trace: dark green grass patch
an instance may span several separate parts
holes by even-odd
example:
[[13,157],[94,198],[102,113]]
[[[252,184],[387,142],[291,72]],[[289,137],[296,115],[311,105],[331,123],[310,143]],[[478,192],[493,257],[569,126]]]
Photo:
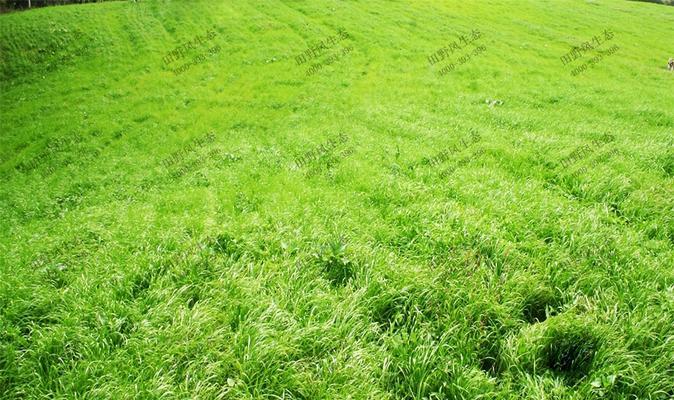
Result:
[[584,324],[576,323],[569,323],[565,324],[554,324],[548,327],[541,352],[541,356],[544,367],[571,380],[575,380],[586,377],[591,370],[595,355],[601,343],[599,337],[589,327]]

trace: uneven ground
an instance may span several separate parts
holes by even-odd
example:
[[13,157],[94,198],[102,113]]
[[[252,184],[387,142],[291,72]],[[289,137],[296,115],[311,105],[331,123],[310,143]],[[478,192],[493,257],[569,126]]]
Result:
[[[142,1],[47,8],[0,16],[0,180],[0,398],[161,399],[666,399],[674,397],[674,76],[664,68],[673,45],[674,8],[630,1],[329,1]],[[295,57],[330,35],[339,38],[319,57],[299,65]],[[211,38],[191,48],[187,57],[166,65],[163,58],[177,46],[209,33]],[[561,57],[596,36],[598,45],[566,65]],[[447,58],[431,66],[428,56],[455,40],[459,45]],[[178,75],[171,72],[195,57],[199,62]]]

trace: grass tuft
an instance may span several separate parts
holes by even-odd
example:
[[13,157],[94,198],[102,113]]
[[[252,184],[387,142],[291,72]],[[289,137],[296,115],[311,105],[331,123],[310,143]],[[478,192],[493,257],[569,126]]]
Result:
[[587,376],[592,368],[595,355],[602,343],[599,336],[585,323],[573,320],[569,321],[560,319],[553,322],[547,327],[540,354],[544,367],[574,382]]

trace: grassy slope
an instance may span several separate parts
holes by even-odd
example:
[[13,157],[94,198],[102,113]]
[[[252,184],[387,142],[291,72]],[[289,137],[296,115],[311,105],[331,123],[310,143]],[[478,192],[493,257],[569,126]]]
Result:
[[[673,75],[663,68],[671,50],[672,8],[625,1],[438,2],[326,1],[108,3],[51,8],[0,16],[1,131],[0,146],[0,398],[33,398],[323,398],[519,398],[665,398],[674,395],[674,212],[674,107]],[[486,52],[441,79],[427,63],[427,55],[472,28],[481,30]],[[294,55],[340,28],[347,30],[354,52],[310,78],[294,63]],[[176,45],[214,28],[223,51],[177,78],[162,65],[162,57]],[[618,53],[574,79],[558,57],[607,28],[614,32]],[[291,168],[293,158],[342,133],[349,138],[338,150],[353,149],[353,153],[309,177]],[[181,178],[172,179],[160,163],[164,158],[212,130],[217,140],[186,157],[197,165]],[[474,127],[483,139],[439,167],[406,167],[468,137]],[[570,168],[559,167],[559,160],[605,133],[617,138]],[[443,181],[437,174],[475,149],[485,150]],[[16,165],[38,159],[34,170],[18,172]],[[205,157],[212,148],[232,155],[218,159]],[[487,107],[485,98],[503,100],[501,106]]]

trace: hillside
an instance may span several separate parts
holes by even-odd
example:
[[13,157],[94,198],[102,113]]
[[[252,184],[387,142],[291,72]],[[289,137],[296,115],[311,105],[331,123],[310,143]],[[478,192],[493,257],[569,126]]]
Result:
[[671,399],[674,395],[674,74],[665,65],[673,54],[674,7],[620,0],[558,1],[279,1],[144,0],[44,8],[0,15],[0,351],[0,399],[170,399]]

